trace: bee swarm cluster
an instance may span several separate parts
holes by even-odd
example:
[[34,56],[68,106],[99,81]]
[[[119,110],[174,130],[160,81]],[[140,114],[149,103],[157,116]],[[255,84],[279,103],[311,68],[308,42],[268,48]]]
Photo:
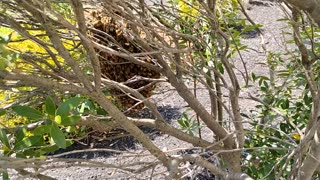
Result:
[[[160,77],[160,73],[156,72],[145,67],[131,62],[121,57],[114,55],[112,55],[99,49],[96,49],[97,54],[98,52],[101,70],[103,77],[117,82],[124,83],[128,86],[134,89],[143,89],[139,91],[146,98],[151,96],[152,92],[155,88],[155,84],[150,84],[150,81],[144,80],[139,79],[139,77],[156,79]],[[123,25],[115,20],[114,18],[111,18],[98,11],[94,11],[90,13],[88,20],[89,34],[94,41],[100,44],[113,49],[119,52],[121,48],[131,53],[140,53],[143,51],[131,41],[122,29]],[[137,105],[132,109],[136,110],[140,110],[144,107],[143,103],[136,105],[137,101],[125,94],[121,91],[117,89],[113,89],[109,92],[119,101],[123,108],[127,109]],[[150,57],[144,56],[146,57],[138,57],[143,61],[154,65],[156,64]]]

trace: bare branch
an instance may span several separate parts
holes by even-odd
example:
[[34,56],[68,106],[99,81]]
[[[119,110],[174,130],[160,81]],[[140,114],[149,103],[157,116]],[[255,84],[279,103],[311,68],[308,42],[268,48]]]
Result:
[[87,90],[73,83],[61,82],[62,83],[34,75],[23,74],[15,73],[4,71],[0,71],[0,78],[9,81],[19,81],[19,84],[23,84],[25,86],[40,87],[44,89],[55,89],[62,92],[69,91],[82,94],[87,94],[88,92]]

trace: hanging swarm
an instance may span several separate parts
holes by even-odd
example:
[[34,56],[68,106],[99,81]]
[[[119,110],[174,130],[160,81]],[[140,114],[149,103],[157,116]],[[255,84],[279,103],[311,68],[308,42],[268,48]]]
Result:
[[[154,78],[152,79],[160,78],[160,73],[156,72],[145,67],[140,65],[135,64],[125,59],[102,51],[98,49],[96,51],[99,55],[100,64],[102,73],[104,77],[119,82],[124,83],[128,86],[132,88],[137,89],[144,87],[140,92],[146,98],[151,96],[155,86],[150,84],[150,81],[142,80],[136,80],[132,81],[136,77]],[[107,16],[100,12],[94,11],[90,14],[89,20],[90,34],[94,41],[118,51],[120,47],[132,53],[141,53],[142,51],[128,39],[124,32],[121,29],[121,24],[114,21],[114,19]],[[122,92],[116,89],[113,89],[109,92],[119,101],[123,108],[128,109],[134,106],[138,102]],[[144,61],[150,63],[154,65],[155,64],[150,57],[143,57]],[[143,102],[132,109],[139,110],[144,107]],[[128,80],[133,82],[129,83],[128,84]]]

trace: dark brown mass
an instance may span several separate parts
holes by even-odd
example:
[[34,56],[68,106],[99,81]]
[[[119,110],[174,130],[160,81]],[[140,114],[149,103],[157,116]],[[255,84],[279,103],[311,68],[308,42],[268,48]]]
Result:
[[[151,78],[155,79],[160,77],[160,73],[156,72],[145,67],[140,65],[135,64],[125,59],[118,56],[109,54],[98,49],[95,50],[99,55],[100,64],[102,73],[104,77],[119,82],[125,83],[130,87],[136,89],[143,89],[139,92],[147,98],[151,96],[155,86],[150,84],[150,81],[142,80],[136,80],[140,78],[138,77]],[[89,20],[90,34],[94,41],[98,43],[118,51],[121,49],[124,49],[131,53],[140,53],[142,52],[139,47],[129,40],[125,34],[121,29],[121,24],[114,21],[114,19],[107,16],[97,11],[95,11],[90,14]],[[132,107],[138,102],[122,92],[116,89],[112,89],[110,92],[121,104],[123,108],[127,109]],[[140,57],[140,59],[144,59],[144,61],[153,64],[155,64],[150,57]],[[138,110],[144,107],[143,102],[133,109]],[[129,80],[132,83],[128,83]]]

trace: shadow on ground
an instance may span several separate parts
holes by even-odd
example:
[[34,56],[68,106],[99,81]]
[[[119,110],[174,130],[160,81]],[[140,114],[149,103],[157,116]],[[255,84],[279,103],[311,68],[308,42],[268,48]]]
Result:
[[[102,149],[110,149],[122,151],[136,149],[136,145],[137,141],[131,136],[123,130],[114,130],[107,133],[90,133],[88,137],[84,139],[79,142],[76,142],[72,145],[65,149],[61,149],[52,153],[46,155],[55,155],[76,150],[83,150],[83,152],[79,152],[61,156],[63,158],[72,158],[89,159],[101,157],[107,157],[118,153],[113,152],[109,152]],[[158,107],[158,110],[167,122],[170,123],[174,120],[180,119],[181,115],[180,109],[176,107],[166,106]],[[148,135],[150,139],[154,140],[156,136],[161,136],[161,132],[160,132],[153,128],[143,126],[139,128],[144,132],[144,133]],[[152,114],[148,109],[144,109],[132,116],[138,118],[154,118]],[[97,151],[93,152],[85,152],[89,149],[101,149],[101,152]]]

